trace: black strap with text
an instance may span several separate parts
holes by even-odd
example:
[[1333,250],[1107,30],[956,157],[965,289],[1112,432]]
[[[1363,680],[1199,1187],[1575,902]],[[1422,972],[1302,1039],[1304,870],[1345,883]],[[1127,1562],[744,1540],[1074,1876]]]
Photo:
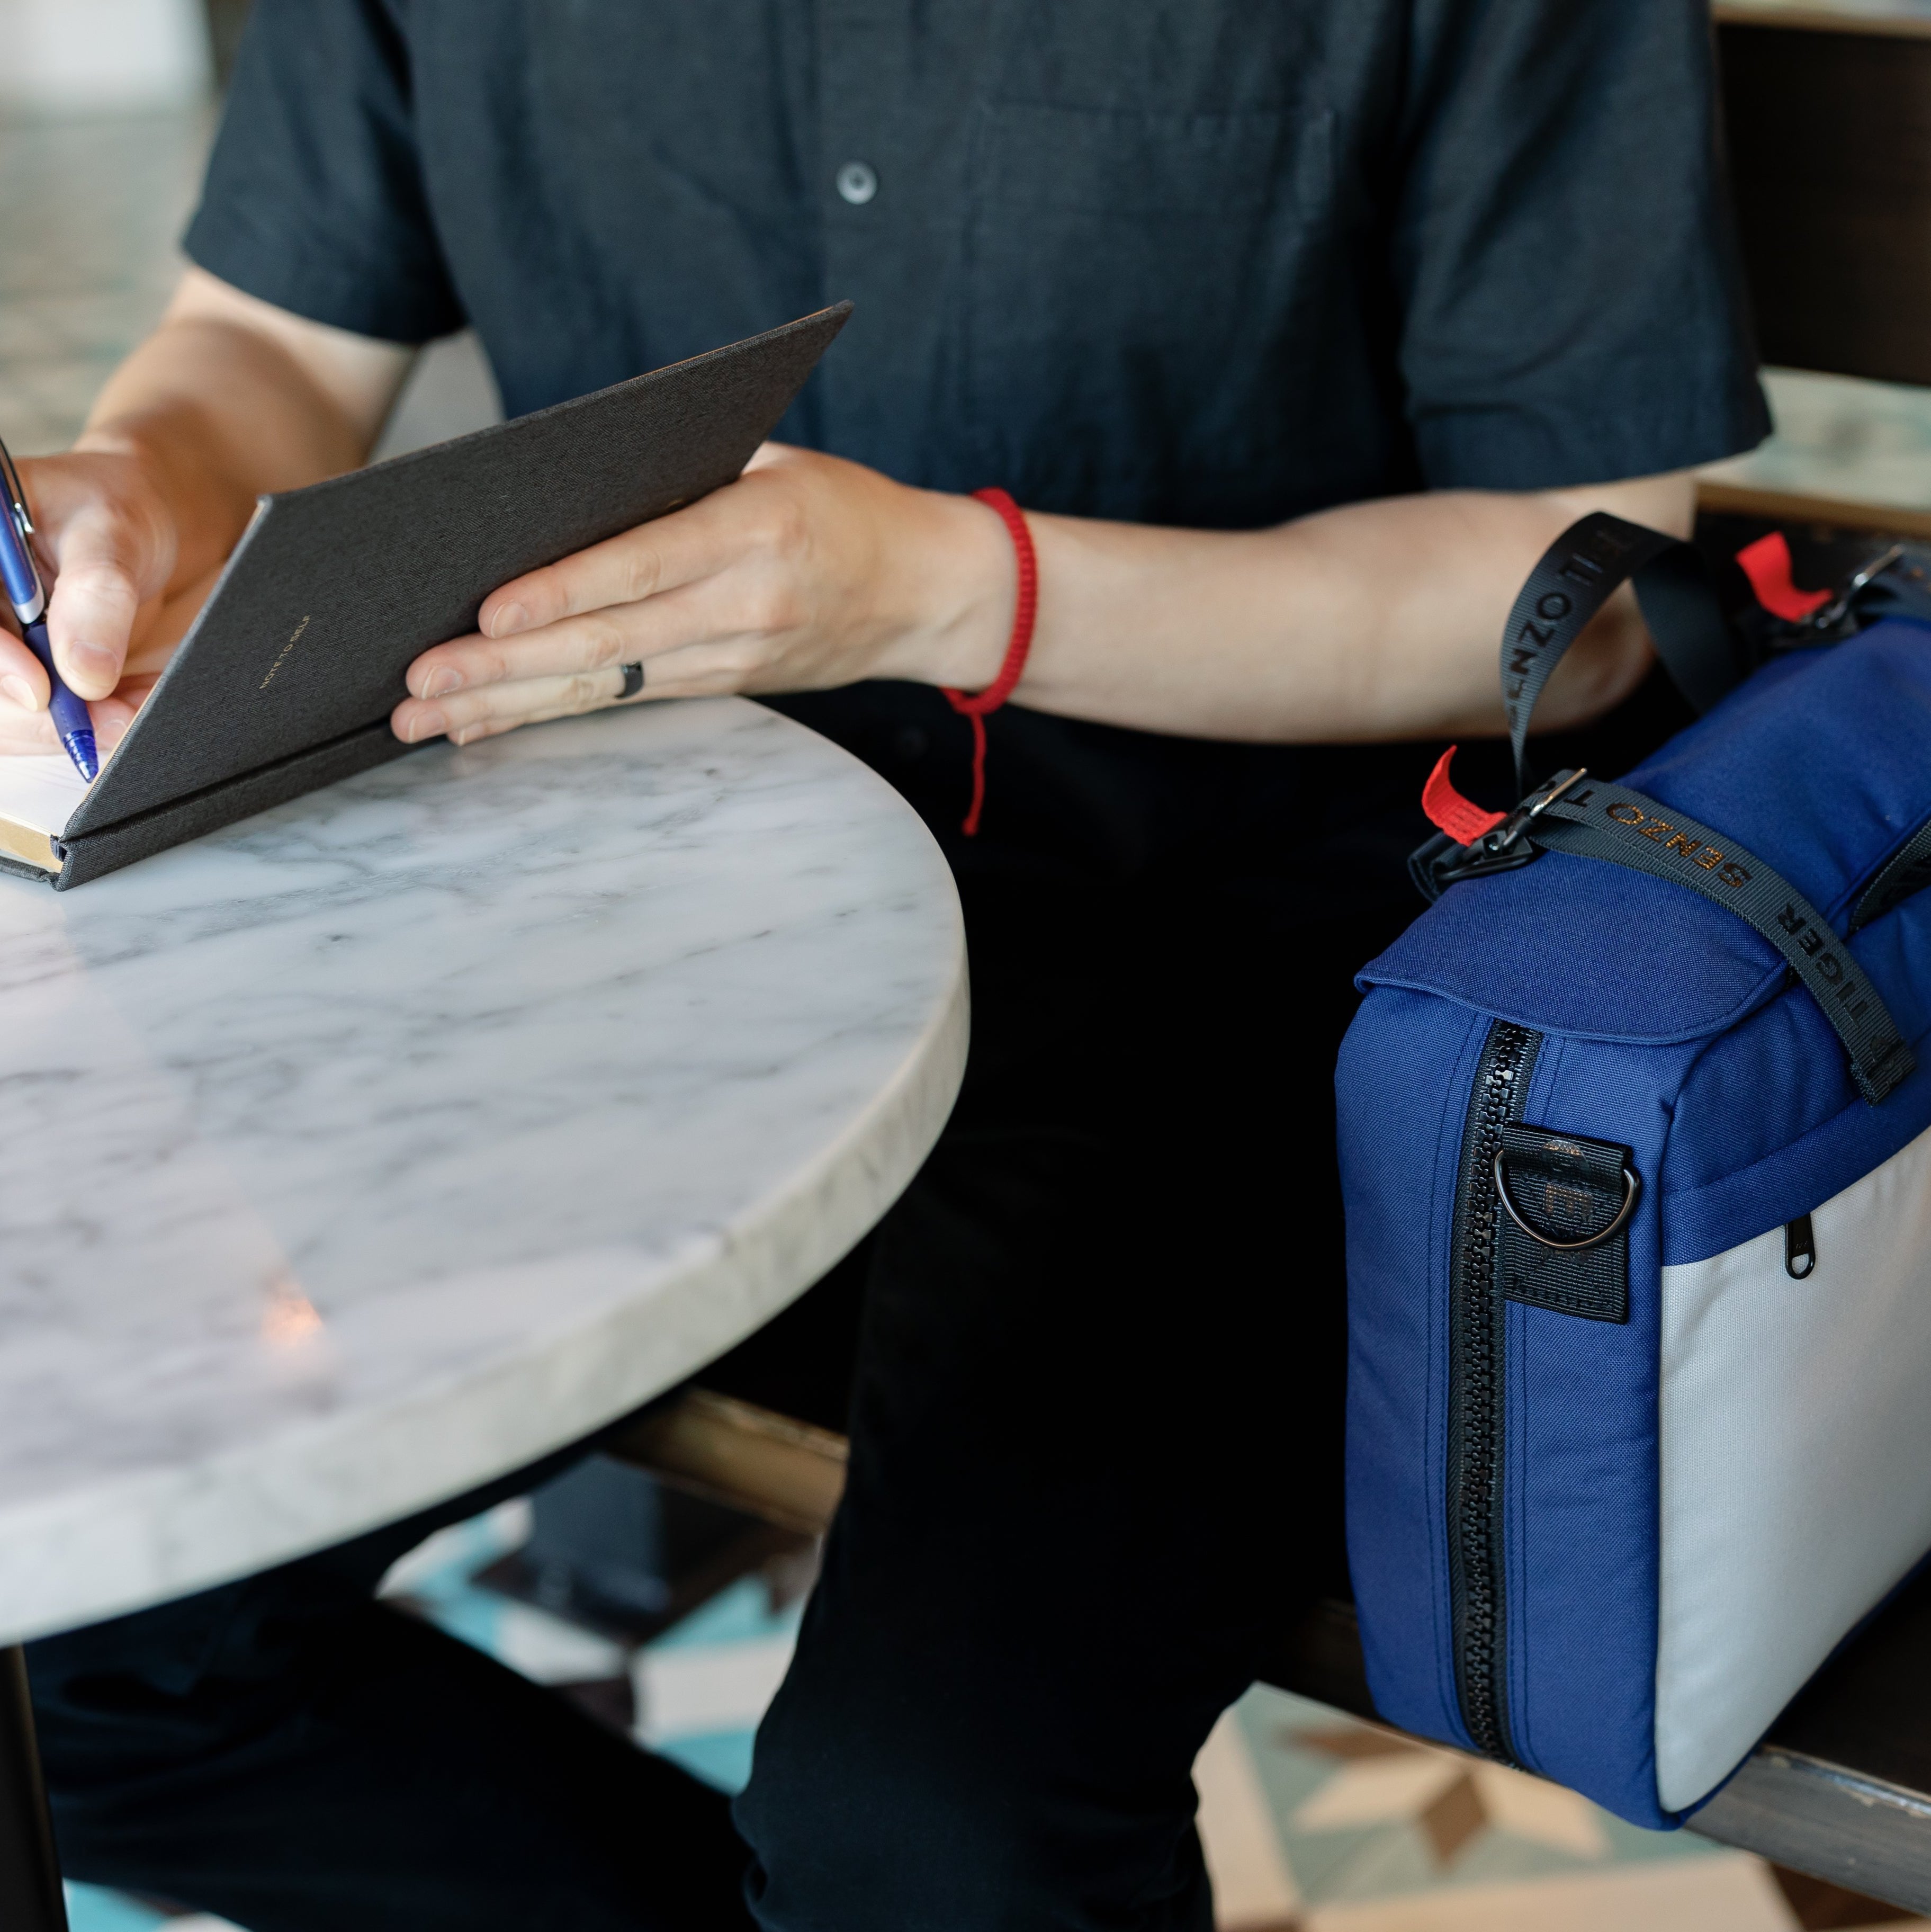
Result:
[[1701,714],[1746,677],[1752,667],[1744,642],[1729,623],[1702,555],[1690,543],[1600,511],[1573,524],[1543,556],[1517,598],[1504,635],[1501,676],[1519,789],[1525,795],[1530,788],[1525,744],[1534,710],[1549,677],[1581,632],[1621,584],[1633,580],[1642,614],[1666,669],[1685,698]]
[[1540,848],[1603,859],[1685,885],[1741,918],[1777,950],[1812,994],[1845,1045],[1857,1086],[1867,1101],[1879,1103],[1915,1070],[1916,1060],[1878,992],[1822,914],[1766,863],[1721,833],[1630,787],[1587,779],[1556,796],[1525,828],[1529,841]]

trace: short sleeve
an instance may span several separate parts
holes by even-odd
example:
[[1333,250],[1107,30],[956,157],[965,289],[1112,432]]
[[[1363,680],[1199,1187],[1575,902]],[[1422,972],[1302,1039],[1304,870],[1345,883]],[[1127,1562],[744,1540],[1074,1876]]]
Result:
[[1720,154],[1708,0],[1416,0],[1408,152],[1396,237],[1395,273],[1403,305],[1400,354],[1411,418],[1424,477],[1435,488],[1551,488],[1676,470],[1752,447],[1768,432]]
[[406,0],[254,0],[199,206],[183,239],[187,256],[208,272],[252,295],[298,314],[364,335],[413,344],[455,331],[465,320],[430,219],[413,127],[408,48],[396,9]]

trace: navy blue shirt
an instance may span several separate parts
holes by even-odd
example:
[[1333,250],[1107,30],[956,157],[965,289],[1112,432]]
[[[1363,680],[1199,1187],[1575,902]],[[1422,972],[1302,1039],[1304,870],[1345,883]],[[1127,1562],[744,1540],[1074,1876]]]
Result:
[[[1717,159],[1708,0],[256,0],[187,252],[220,278],[289,310],[360,333],[412,343],[472,324],[513,414],[553,403],[850,297],[856,314],[779,434],[941,489],[1001,483],[1029,508],[1202,526],[1255,527],[1337,503],[1427,487],[1543,488],[1659,472],[1733,453],[1765,432]],[[1048,820],[1092,808],[1083,836],[1131,868],[1142,818],[1233,767],[1147,735],[1002,713],[994,737],[987,835],[1018,834],[1021,765]],[[871,689],[793,707],[837,730],[920,796],[913,769],[943,746],[942,823],[963,796],[964,729],[929,692]]]

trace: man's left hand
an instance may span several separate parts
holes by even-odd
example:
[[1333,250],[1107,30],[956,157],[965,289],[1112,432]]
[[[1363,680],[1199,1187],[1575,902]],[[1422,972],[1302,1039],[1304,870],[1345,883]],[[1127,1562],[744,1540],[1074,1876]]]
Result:
[[499,586],[481,607],[478,633],[432,647],[412,663],[391,727],[406,742],[444,735],[463,744],[532,722],[603,708],[617,700],[625,664],[642,664],[644,683],[637,700],[825,688],[866,678],[902,678],[977,689],[997,674],[1012,619],[1016,572],[1009,542],[997,514],[969,498],[909,488],[857,464],[793,448],[766,444],[737,481],[691,505]]

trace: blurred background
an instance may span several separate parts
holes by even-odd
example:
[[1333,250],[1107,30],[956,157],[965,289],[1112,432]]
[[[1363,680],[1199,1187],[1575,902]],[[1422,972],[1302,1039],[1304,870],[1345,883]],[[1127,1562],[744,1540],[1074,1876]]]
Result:
[[[175,244],[194,203],[220,96],[245,18],[249,0],[0,0],[0,434],[17,454],[51,452],[70,445],[106,376],[157,317],[182,265]],[[391,454],[494,422],[501,412],[493,384],[472,339],[466,334],[438,346],[422,360],[392,419],[379,454]]]
[[[1803,583],[1865,555],[1888,532],[1931,539],[1931,0],[1720,0],[1730,139],[1778,433],[1763,449],[1708,472],[1705,533],[1720,543],[1779,523],[1790,532]],[[1643,1834],[1553,1786],[1380,1732],[1262,1686],[1222,1720],[1196,1772],[1224,1932],[1768,1932],[1907,1923],[1907,1916],[1684,1834]],[[546,1490],[439,1535],[397,1567],[385,1588],[397,1607],[442,1625],[727,1789],[748,1775],[754,1726],[783,1672],[817,1556],[814,1544],[600,1460]],[[175,244],[191,206],[248,0],[0,0],[0,431],[22,454],[65,448],[107,374],[158,315],[181,265]],[[379,452],[392,454],[493,421],[499,405],[472,338],[438,344],[420,362]],[[73,1932],[220,1932],[165,1904],[73,1887]]]

